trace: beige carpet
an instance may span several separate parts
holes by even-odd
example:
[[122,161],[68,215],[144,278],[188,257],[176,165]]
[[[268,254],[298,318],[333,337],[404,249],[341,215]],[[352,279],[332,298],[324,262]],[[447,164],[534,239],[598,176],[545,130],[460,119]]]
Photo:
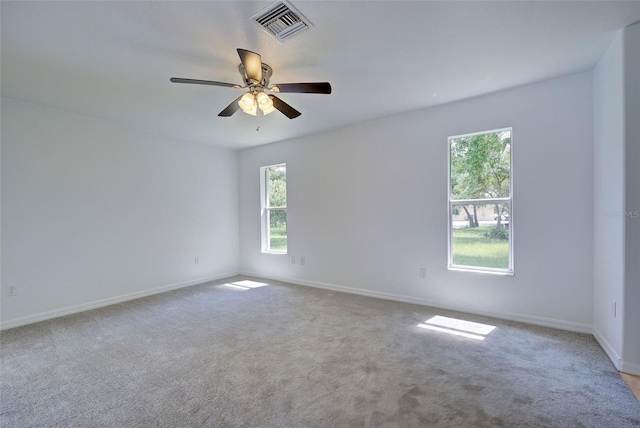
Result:
[[4,427],[420,427],[640,427],[640,405],[591,336],[536,327],[431,308],[266,281],[244,282],[237,277],[1,332],[0,426]]

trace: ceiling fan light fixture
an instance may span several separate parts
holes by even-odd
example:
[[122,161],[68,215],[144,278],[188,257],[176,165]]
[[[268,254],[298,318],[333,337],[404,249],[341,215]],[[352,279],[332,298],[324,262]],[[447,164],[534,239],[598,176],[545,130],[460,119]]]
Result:
[[270,101],[266,106],[262,106],[261,104],[260,108],[261,110],[265,116],[275,111],[276,111],[276,109],[273,105],[273,103],[270,99],[269,101]]
[[238,102],[238,104],[244,113],[255,116],[257,113],[257,104],[254,95],[249,92],[243,95]]
[[255,104],[251,107],[246,109],[243,109],[243,112],[250,115],[255,116],[257,115],[257,107]]
[[256,97],[257,101],[261,108],[263,107],[261,106],[265,106],[271,101],[267,94],[263,92],[259,92]]
[[255,99],[252,93],[248,92],[241,97],[241,98],[238,102],[238,103],[243,110],[245,109],[249,109],[254,105],[255,101]]
[[276,110],[274,106],[273,101],[265,92],[259,92],[256,97],[258,106],[265,116]]

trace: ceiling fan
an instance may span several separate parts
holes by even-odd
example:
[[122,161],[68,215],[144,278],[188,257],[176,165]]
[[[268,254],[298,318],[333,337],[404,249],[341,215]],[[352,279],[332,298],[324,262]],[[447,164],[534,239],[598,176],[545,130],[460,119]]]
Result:
[[248,92],[241,95],[217,115],[223,117],[228,117],[232,115],[240,108],[246,113],[254,116],[258,115],[258,108],[266,116],[277,109],[290,119],[298,117],[301,113],[279,98],[271,93],[308,93],[331,94],[331,86],[329,82],[300,83],[286,83],[270,85],[269,81],[272,75],[272,69],[268,64],[262,63],[261,56],[255,52],[238,48],[238,52],[241,62],[238,67],[240,73],[244,81],[244,86],[236,84],[222,82],[171,77],[170,81],[174,83],[181,83],[229,87],[239,89],[248,89]]

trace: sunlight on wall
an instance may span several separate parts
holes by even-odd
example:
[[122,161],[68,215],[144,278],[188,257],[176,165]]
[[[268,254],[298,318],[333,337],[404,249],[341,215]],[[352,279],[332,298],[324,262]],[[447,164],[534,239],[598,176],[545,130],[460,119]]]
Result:
[[469,338],[478,340],[482,340],[497,327],[489,325],[440,316],[435,316],[421,324],[418,324],[418,327],[431,330]]

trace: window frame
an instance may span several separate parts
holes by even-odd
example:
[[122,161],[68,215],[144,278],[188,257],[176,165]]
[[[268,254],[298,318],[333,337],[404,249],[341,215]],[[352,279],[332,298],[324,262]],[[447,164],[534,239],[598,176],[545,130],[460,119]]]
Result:
[[[279,167],[284,167],[285,173],[285,188],[288,194],[288,186],[286,178],[287,174],[285,162],[281,163],[270,165],[260,167],[260,187],[261,209],[261,252],[267,254],[286,255],[288,252],[288,234],[287,237],[287,245],[285,250],[276,250],[270,248],[271,237],[270,236],[270,226],[269,222],[270,218],[270,213],[273,211],[284,211],[286,216],[287,211],[288,195],[285,199],[285,205],[276,207],[269,206],[269,180],[267,175],[270,168]],[[287,225],[285,222],[285,227],[288,233]]]
[[[513,187],[514,183],[513,174],[513,127],[504,127],[490,130],[450,136],[447,139],[448,174],[447,178],[448,212],[448,270],[503,275],[514,275],[514,264],[513,203]],[[467,199],[452,199],[451,176],[451,144],[453,140],[487,134],[506,132],[509,131],[510,135],[509,151],[510,157],[509,180],[509,196],[501,198]],[[495,268],[475,266],[457,265],[453,263],[453,209],[454,205],[466,204],[489,204],[500,203],[508,205],[509,211],[509,221],[508,225],[509,241],[509,263],[508,268]]]

